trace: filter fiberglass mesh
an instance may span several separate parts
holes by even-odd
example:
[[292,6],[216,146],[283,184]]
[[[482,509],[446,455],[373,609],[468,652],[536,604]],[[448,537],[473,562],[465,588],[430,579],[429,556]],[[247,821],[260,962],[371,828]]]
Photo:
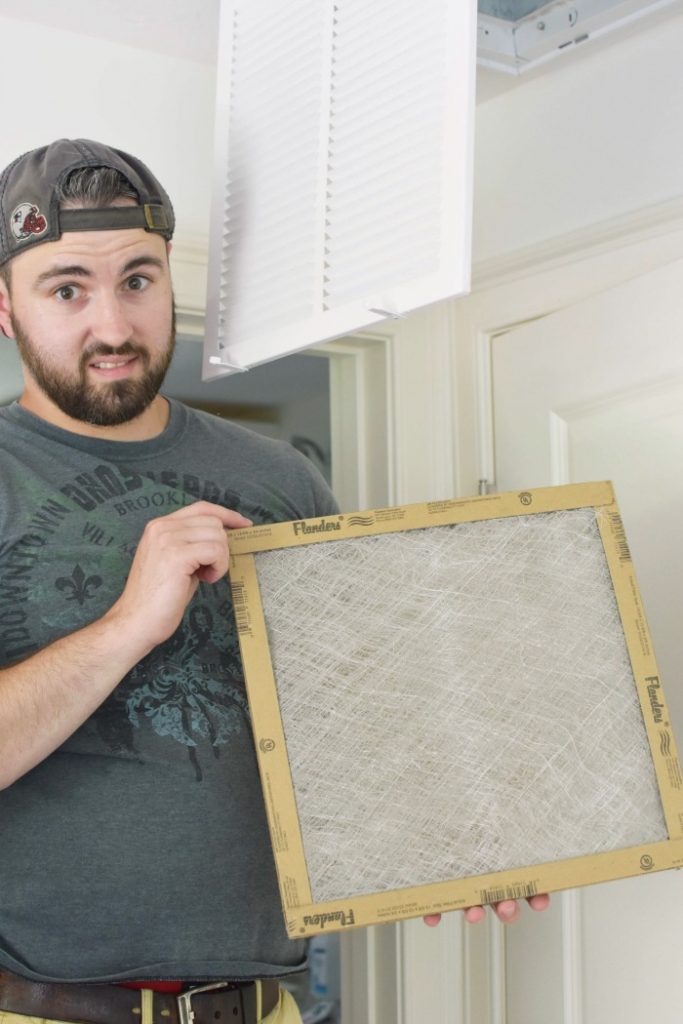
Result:
[[592,508],[449,526],[259,553],[256,564],[313,897],[316,902],[435,882],[668,838],[658,789],[610,577]]
[[[231,577],[270,827],[290,934],[358,922],[358,909],[368,909],[363,923],[552,889],[556,876],[529,873],[529,866],[574,865],[557,880],[556,888],[683,863],[683,781],[668,727],[655,734],[643,711],[649,692],[656,723],[666,714],[644,622],[619,514],[607,505],[483,517],[437,525],[405,529],[382,521],[382,513],[314,525],[306,530],[341,530],[341,539],[302,537],[302,523],[256,528],[251,537],[266,535],[267,550],[246,545],[253,567],[240,578],[238,554]],[[633,627],[644,657],[640,684],[635,682],[633,638],[625,636],[622,590],[634,602]],[[620,533],[607,559],[604,523],[610,514]],[[575,870],[575,859],[597,855],[600,871]],[[637,856],[604,868],[605,856],[633,849]],[[489,887],[461,892],[450,884],[475,878]],[[666,772],[676,809],[663,804],[662,779]],[[291,527],[296,538],[280,545],[275,540]],[[674,837],[679,844],[664,864],[662,856]],[[626,575],[615,598],[615,571]],[[523,886],[509,873],[525,868]],[[364,528],[377,515],[377,533]],[[348,535],[355,522],[366,535]],[[662,766],[652,755],[661,746]],[[318,908],[338,912],[314,916]]]

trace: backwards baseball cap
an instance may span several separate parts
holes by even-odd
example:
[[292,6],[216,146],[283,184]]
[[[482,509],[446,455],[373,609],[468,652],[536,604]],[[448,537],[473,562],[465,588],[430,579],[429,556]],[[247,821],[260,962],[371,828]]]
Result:
[[[161,185],[142,161],[124,152],[94,141],[62,139],[22,155],[7,167],[0,176],[0,266],[28,248],[42,243],[59,239],[64,231],[115,230],[126,228],[140,228],[160,234],[168,240],[172,237],[175,219],[171,202]],[[125,177],[137,194],[139,205],[96,208],[78,208],[60,209],[57,191],[71,172],[79,168],[114,168]]]

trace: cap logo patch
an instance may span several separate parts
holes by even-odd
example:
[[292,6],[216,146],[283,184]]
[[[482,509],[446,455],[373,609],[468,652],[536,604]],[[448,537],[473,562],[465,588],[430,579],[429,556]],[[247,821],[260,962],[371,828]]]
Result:
[[11,218],[11,227],[12,233],[17,240],[25,240],[31,237],[44,233],[47,228],[47,220],[40,212],[38,207],[30,203],[22,203],[13,212]]

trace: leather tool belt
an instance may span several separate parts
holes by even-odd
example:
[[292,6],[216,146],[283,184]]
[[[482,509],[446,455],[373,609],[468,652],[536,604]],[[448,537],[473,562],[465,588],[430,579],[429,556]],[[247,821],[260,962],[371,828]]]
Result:
[[[142,1017],[142,991],[113,985],[57,983],[45,984],[31,981],[0,970],[0,1009],[12,1013],[80,1024],[140,1024]],[[279,984],[274,978],[261,981],[261,1017],[257,1019],[257,982],[217,982],[190,988],[178,996],[152,991],[152,1024],[256,1024],[277,1006],[279,998]]]

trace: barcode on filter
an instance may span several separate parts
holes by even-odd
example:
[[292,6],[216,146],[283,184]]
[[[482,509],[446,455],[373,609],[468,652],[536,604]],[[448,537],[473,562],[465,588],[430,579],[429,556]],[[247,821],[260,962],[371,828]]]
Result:
[[251,635],[251,623],[244,583],[240,582],[235,582],[232,587],[233,606],[237,628],[238,632]]
[[481,891],[481,899],[482,903],[497,903],[504,900],[530,898],[538,893],[538,889],[536,883],[530,883],[525,885],[516,885],[494,889],[486,889]]
[[620,515],[616,513],[610,513],[610,517],[613,536],[616,541],[620,562],[631,561],[631,556],[628,544],[626,538],[622,520]]

